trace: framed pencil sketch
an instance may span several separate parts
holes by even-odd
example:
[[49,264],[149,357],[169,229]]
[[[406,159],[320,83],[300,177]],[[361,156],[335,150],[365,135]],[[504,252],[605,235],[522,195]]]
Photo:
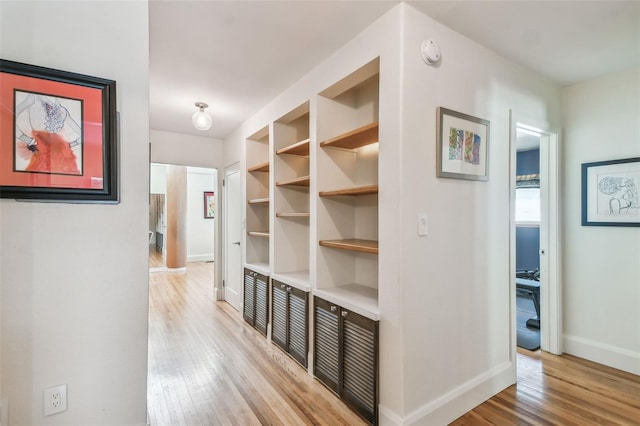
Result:
[[490,123],[486,120],[441,107],[437,111],[437,130],[436,155],[437,177],[485,181],[489,179],[489,145]]
[[0,198],[87,203],[118,203],[116,89],[115,81],[0,59]]
[[204,192],[204,218],[207,219],[213,219],[215,214],[214,193],[215,192]]
[[582,226],[640,226],[640,157],[587,163],[582,164]]

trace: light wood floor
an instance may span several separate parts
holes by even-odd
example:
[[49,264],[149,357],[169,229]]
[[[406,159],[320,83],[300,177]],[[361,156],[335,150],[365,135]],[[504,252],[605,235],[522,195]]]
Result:
[[[189,263],[186,274],[155,272],[150,274],[148,410],[151,425],[317,425],[363,425],[362,421],[296,363],[243,321],[239,313],[226,303],[213,301],[213,263]],[[521,351],[518,355],[518,384],[510,387],[455,421],[451,425],[640,425],[640,377],[566,355],[560,357],[538,352]]]
[[166,262],[165,258],[162,253],[156,250],[155,245],[149,245],[149,269],[154,268],[154,269],[166,267]]
[[149,363],[148,388],[148,410],[150,425],[304,425],[360,425],[365,424],[339,401],[333,394],[316,381],[301,367],[244,322],[238,312],[225,302],[213,301],[213,263],[189,263],[186,274],[155,272],[150,274]]

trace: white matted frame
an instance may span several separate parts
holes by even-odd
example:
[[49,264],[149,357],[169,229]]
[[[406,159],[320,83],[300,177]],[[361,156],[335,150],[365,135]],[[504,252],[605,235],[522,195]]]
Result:
[[489,180],[489,147],[490,125],[489,121],[445,108],[437,107],[437,128],[436,155],[437,177],[484,181]]
[[587,163],[582,164],[582,226],[640,226],[640,157]]

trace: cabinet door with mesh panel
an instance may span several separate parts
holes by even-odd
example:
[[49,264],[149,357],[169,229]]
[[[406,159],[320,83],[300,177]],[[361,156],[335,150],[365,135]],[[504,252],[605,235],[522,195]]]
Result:
[[254,277],[256,273],[250,270],[245,268],[244,271],[244,278],[243,301],[243,316],[246,321],[253,326],[255,319],[255,279]]
[[272,280],[272,306],[271,335],[272,341],[286,351],[287,351],[287,324],[288,320],[287,309],[287,286],[279,281]]
[[315,296],[314,301],[314,375],[330,389],[339,394],[340,372],[340,355],[339,316],[340,310],[337,306]]
[[360,414],[371,423],[375,423],[377,416],[377,373],[378,369],[377,362],[378,323],[353,312],[343,309],[341,312],[343,337],[343,377],[341,394],[342,398]]
[[255,328],[266,336],[267,332],[268,314],[269,290],[269,280],[267,276],[257,273],[255,280]]
[[288,351],[292,357],[306,367],[307,365],[308,341],[308,293],[292,287],[288,287]]

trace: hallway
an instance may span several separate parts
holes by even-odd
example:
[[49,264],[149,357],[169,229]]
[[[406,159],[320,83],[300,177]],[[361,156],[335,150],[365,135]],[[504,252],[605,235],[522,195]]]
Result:
[[358,425],[365,423],[348,409],[330,392],[308,375],[306,371],[244,322],[238,312],[225,302],[213,301],[212,282],[214,263],[189,263],[186,274],[162,272],[150,273],[148,410],[150,425],[242,425],[277,424]]

